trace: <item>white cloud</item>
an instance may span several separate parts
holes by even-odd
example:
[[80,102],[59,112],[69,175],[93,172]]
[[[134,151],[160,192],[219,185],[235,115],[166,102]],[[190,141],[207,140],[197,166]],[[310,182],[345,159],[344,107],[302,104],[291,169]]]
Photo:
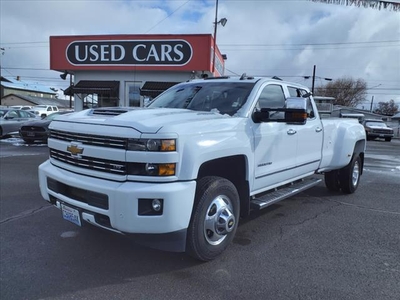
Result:
[[[310,86],[312,80],[304,80],[302,76],[312,74],[313,65],[317,65],[317,76],[336,79],[345,76],[365,79],[370,87],[379,86],[379,89],[370,90],[369,100],[373,94],[376,102],[400,98],[400,12],[324,4],[310,1],[219,0],[219,18],[226,17],[228,21],[225,27],[218,26],[217,42],[222,52],[228,55],[226,65],[227,69],[239,74],[244,73],[257,75],[296,76],[283,78],[303,83]],[[1,56],[2,75],[18,75],[30,79],[34,78],[42,83],[59,88],[67,88],[68,82],[59,79],[59,73],[49,70],[49,52],[48,45],[49,35],[91,35],[100,34],[213,33],[213,25],[215,14],[215,1],[208,0],[132,1],[111,0],[107,1],[89,0],[42,1],[1,0],[1,47],[5,47],[5,54]],[[374,41],[391,41],[393,42],[371,43]],[[316,85],[322,84],[323,80],[317,80]]]

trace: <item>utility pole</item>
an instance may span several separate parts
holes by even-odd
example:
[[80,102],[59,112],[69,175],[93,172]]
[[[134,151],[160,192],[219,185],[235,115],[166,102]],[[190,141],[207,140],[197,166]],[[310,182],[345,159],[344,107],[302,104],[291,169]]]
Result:
[[312,84],[312,94],[314,94],[315,77],[316,71],[316,65],[314,65],[313,69]]
[[370,108],[370,112],[372,112],[373,108],[374,95],[373,97],[372,95],[372,98]]
[[216,0],[215,18],[214,25],[213,47],[213,58],[212,69],[213,75],[211,76],[214,76],[215,69],[215,65],[216,47],[216,41],[217,29],[218,21],[217,23],[218,15],[218,0]]

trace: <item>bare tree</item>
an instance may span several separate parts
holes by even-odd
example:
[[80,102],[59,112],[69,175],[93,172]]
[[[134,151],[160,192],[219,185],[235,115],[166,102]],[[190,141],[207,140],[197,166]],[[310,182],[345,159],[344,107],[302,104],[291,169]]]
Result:
[[316,2],[320,2],[332,4],[337,4],[350,6],[367,7],[382,10],[380,9],[387,10],[400,11],[400,4],[399,2],[389,1],[367,0],[312,0],[310,1]]
[[321,87],[316,88],[315,95],[322,96],[335,97],[334,105],[340,105],[344,106],[355,107],[363,102],[366,96],[367,92],[367,83],[363,79],[359,79],[355,80],[349,77],[345,77],[332,81]]
[[398,112],[399,110],[399,106],[396,104],[395,104],[394,100],[391,100],[387,102],[379,102],[377,107],[374,112],[377,113],[384,115],[391,116],[392,116]]

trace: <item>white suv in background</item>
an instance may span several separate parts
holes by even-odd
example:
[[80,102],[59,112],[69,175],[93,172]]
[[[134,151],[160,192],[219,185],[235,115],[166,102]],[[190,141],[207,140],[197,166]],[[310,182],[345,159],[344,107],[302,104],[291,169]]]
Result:
[[55,112],[58,112],[59,110],[57,106],[45,105],[37,105],[33,107],[31,111],[37,115],[42,117],[46,117],[46,116],[51,114]]

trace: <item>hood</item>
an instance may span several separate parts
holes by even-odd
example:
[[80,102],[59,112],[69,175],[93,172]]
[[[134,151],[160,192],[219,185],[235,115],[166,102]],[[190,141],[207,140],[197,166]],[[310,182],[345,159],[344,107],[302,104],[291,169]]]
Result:
[[48,127],[51,121],[52,120],[32,120],[34,121],[29,121],[22,124],[22,126],[40,127]]
[[383,130],[392,131],[393,129],[388,127],[376,126],[367,125],[366,127],[372,129],[379,130]]
[[134,129],[142,133],[156,133],[162,128],[178,125],[184,127],[192,123],[202,121],[206,122],[217,119],[232,118],[230,116],[212,112],[193,111],[185,109],[157,108],[137,108],[126,111],[126,112],[118,108],[113,111],[119,114],[112,114],[108,113],[104,110],[87,110],[72,114],[58,117],[52,122],[65,122],[82,123],[96,125],[125,127]]

